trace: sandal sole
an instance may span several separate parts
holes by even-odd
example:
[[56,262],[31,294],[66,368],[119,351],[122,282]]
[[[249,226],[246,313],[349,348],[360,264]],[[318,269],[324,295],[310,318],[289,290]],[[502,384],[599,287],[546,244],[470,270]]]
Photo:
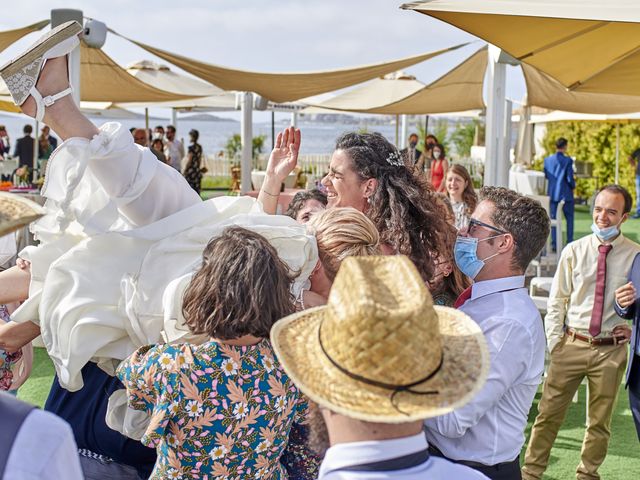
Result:
[[9,77],[17,73],[22,69],[32,63],[58,44],[82,32],[83,28],[78,22],[67,22],[51,30],[47,35],[43,37],[20,56],[10,62],[0,69],[0,76],[5,77]]

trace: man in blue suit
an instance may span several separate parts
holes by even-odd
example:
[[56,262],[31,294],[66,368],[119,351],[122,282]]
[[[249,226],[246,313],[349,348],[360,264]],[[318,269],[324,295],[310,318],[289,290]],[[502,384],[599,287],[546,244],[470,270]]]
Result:
[[629,282],[616,290],[615,295],[616,301],[614,307],[617,314],[623,318],[631,319],[633,323],[632,333],[630,340],[630,355],[626,373],[626,382],[625,384],[628,389],[630,406],[635,424],[639,440],[640,440],[640,334],[639,330],[640,324],[640,298],[638,298],[636,289],[633,285],[640,285],[640,253],[634,259],[629,275]]
[[[575,182],[573,166],[573,159],[566,155],[568,141],[561,137],[556,142],[556,153],[544,159],[544,170],[545,176],[548,181],[548,194],[550,198],[550,212],[552,220],[556,218],[556,212],[559,202],[564,200],[563,212],[567,225],[567,243],[573,242],[574,218],[574,196]],[[556,250],[556,244],[555,227],[552,230],[552,249]]]

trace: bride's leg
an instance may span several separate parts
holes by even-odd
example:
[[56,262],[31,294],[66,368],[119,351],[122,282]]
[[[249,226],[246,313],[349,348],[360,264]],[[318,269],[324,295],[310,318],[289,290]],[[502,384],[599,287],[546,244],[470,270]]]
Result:
[[[91,139],[99,132],[96,126],[84,116],[69,94],[45,109],[44,122],[64,140],[74,137]],[[63,56],[47,60],[36,86],[43,96],[54,94],[63,90],[69,86],[66,57]],[[34,98],[29,97],[21,107],[27,115],[34,116],[36,110]]]

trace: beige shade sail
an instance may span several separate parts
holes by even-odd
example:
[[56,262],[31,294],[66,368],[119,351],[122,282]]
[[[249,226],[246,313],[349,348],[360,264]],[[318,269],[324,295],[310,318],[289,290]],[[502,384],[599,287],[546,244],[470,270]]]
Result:
[[483,83],[487,62],[487,48],[485,47],[475,53],[459,65],[427,86],[411,77],[403,76],[387,76],[320,103],[315,103],[313,107],[318,108],[363,113],[394,114],[430,114],[471,110],[484,108],[483,95]]
[[141,60],[130,64],[126,68],[127,72],[145,83],[150,85],[158,89],[183,95],[187,94],[201,96],[208,96],[224,94],[225,91],[208,83],[173,71],[166,65],[156,63],[149,60]]
[[393,103],[397,102],[423,89],[426,85],[413,77],[400,71],[370,81],[365,84],[333,97],[323,102],[309,104],[318,107],[333,110],[339,110],[353,112],[368,112],[376,108],[381,108]]
[[640,9],[636,0],[560,0],[552,1],[526,0],[433,0],[404,4],[402,8],[415,10],[460,28],[502,49],[517,59],[527,63],[550,75],[566,87],[576,91],[630,95],[640,95]]
[[42,29],[50,23],[49,20],[43,20],[27,26],[17,29],[6,31],[0,32],[0,53],[12,44],[28,34]]
[[257,72],[234,69],[206,63],[175,54],[129,39],[127,39],[145,50],[195,76],[227,91],[241,91],[254,92],[274,102],[279,103],[293,101],[327,92],[339,90],[402,69],[464,46],[462,45],[392,61],[350,68],[314,72],[294,73],[277,73]]
[[142,81],[130,74],[116,63],[100,49],[90,48],[82,43],[81,50],[81,97],[83,101],[120,103],[129,102],[154,102],[182,100],[194,97],[196,95],[184,95],[159,89]]
[[593,93],[587,93],[567,90],[563,85],[546,74],[531,66],[523,63],[522,68],[525,79],[528,95],[528,105],[563,111],[591,114],[622,114],[640,111],[640,97],[633,96]]
[[195,95],[205,95],[195,98],[150,103],[146,102],[131,102],[120,104],[121,107],[132,108],[138,107],[173,108],[184,111],[227,111],[236,109],[236,92],[227,92],[205,82],[173,71],[167,66],[147,60],[141,60],[127,66],[127,72],[147,84],[159,89],[171,92]]

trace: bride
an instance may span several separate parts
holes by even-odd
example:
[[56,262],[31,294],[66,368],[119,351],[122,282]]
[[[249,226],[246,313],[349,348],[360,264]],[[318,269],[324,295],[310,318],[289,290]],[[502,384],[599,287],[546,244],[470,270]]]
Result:
[[[81,113],[69,95],[68,54],[78,43],[79,24],[69,22],[54,29],[27,51],[0,71],[15,101],[26,114],[44,120],[64,141],[50,158],[42,193],[48,214],[31,228],[41,245],[21,251],[21,257],[31,263],[30,271],[15,266],[0,277],[0,299],[9,297],[28,298],[12,318],[17,322],[0,327],[0,346],[11,350],[41,334],[62,386],[71,392],[83,386],[81,370],[91,359],[111,375],[119,362],[141,345],[173,340],[170,335],[179,334],[182,294],[207,242],[231,224],[246,227],[266,237],[293,271],[300,272],[293,287],[296,296],[316,265],[317,251],[314,238],[288,217],[268,215],[277,201],[263,189],[257,202],[249,197],[224,197],[203,202],[177,171],[159,162],[148,149],[135,145],[129,132],[117,123],[108,123],[98,129]],[[300,130],[290,128],[279,134],[268,163],[266,187],[281,183],[296,163],[300,144]]]

